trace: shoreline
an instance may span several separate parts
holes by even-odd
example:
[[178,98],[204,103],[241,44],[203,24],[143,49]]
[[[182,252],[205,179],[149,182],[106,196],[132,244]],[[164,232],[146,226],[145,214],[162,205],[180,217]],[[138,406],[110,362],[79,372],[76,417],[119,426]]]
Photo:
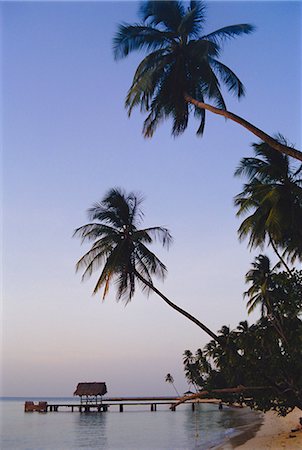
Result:
[[245,433],[231,439],[230,440],[230,446],[225,448],[240,450],[277,450],[290,449],[297,450],[298,448],[302,448],[302,430],[295,432],[291,432],[291,429],[295,429],[299,423],[299,419],[302,415],[302,411],[296,408],[284,418],[279,416],[274,412],[270,411],[262,415],[262,424],[257,424]]

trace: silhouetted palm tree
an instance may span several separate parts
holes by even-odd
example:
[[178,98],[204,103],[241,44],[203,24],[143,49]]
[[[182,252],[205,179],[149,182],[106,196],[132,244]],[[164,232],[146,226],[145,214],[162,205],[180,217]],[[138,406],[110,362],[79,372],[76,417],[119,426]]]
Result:
[[105,298],[111,282],[115,281],[117,292],[117,300],[122,299],[127,303],[131,300],[134,294],[137,280],[143,290],[152,291],[159,295],[168,305],[193,322],[214,339],[219,339],[213,332],[193,316],[173,303],[154,286],[152,279],[153,274],[164,280],[167,271],[164,264],[146,246],[157,239],[164,247],[168,247],[172,239],[168,230],[163,227],[154,227],[142,229],[138,228],[143,217],[140,207],[142,198],[132,193],[127,194],[120,189],[111,189],[105,196],[101,202],[95,204],[89,211],[89,218],[93,221],[75,230],[74,235],[85,241],[92,242],[92,248],[77,262],[76,270],[84,269],[82,280],[90,277],[95,270],[102,269],[94,289],[94,295],[104,286],[103,299]]
[[[292,166],[288,156],[280,154],[263,142],[258,144],[253,144],[255,157],[243,158],[235,173],[236,176],[246,176],[249,180],[244,186],[244,190],[235,197],[235,204],[238,208],[237,216],[244,216],[251,212],[242,223],[238,231],[240,240],[248,236],[250,248],[261,246],[267,242],[271,245],[286,268],[290,271],[278,249],[280,249],[294,261],[296,257],[302,260],[302,191],[301,166],[298,170]],[[279,136],[281,142],[283,138]]]
[[[226,106],[221,91],[220,83],[239,98],[244,95],[244,88],[241,82],[231,69],[219,61],[221,43],[227,39],[250,33],[255,29],[252,25],[244,24],[227,26],[206,35],[202,35],[205,18],[205,4],[201,1],[190,1],[187,8],[182,1],[143,1],[140,8],[141,23],[132,25],[124,24],[120,26],[114,38],[114,54],[116,59],[125,57],[134,50],[145,50],[149,52],[137,68],[126,99],[126,106],[130,115],[133,108],[137,106],[149,114],[144,123],[143,132],[145,137],[151,137],[159,123],[169,117],[173,122],[172,135],[178,135],[186,129],[190,111],[201,121],[196,134],[202,135],[205,124],[205,109],[238,123],[269,144],[277,150],[302,160],[302,153],[277,141],[242,118],[226,110]],[[215,106],[204,102],[213,101]]]
[[267,256],[263,255],[259,255],[252,264],[252,268],[247,273],[245,278],[247,283],[251,283],[250,287],[244,294],[244,296],[249,298],[247,303],[248,313],[249,315],[257,306],[261,306],[261,316],[263,317],[268,314],[271,310],[271,303],[270,298],[272,291],[273,284],[272,277],[273,272],[271,267],[270,260]]
[[172,385],[178,397],[180,396],[180,395],[176,388],[174,384],[174,380],[173,376],[169,373],[168,373],[165,378],[165,382],[167,382]]
[[185,350],[183,356],[184,356],[183,361],[183,363],[185,366],[189,364],[193,363],[194,359],[194,357],[193,353],[189,350]]
[[275,287],[274,276],[275,275],[274,268],[271,268],[270,261],[268,257],[264,255],[259,255],[252,264],[253,268],[246,273],[246,282],[251,284],[250,288],[243,295],[249,297],[247,304],[249,314],[255,309],[256,305],[261,307],[261,317],[269,316],[276,330],[286,343],[286,340],[281,322],[273,307],[273,300]]

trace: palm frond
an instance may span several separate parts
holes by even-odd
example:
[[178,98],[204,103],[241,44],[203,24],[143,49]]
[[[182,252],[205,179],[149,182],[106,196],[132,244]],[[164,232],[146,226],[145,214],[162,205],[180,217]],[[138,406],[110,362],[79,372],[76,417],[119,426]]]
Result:
[[118,231],[114,228],[104,224],[94,223],[90,223],[76,229],[73,234],[73,237],[78,237],[82,239],[82,243],[86,241],[94,240],[99,237],[104,237],[104,238],[109,235],[113,238],[113,236],[118,236]]
[[153,242],[153,239],[161,243],[163,247],[169,248],[169,247],[173,241],[173,239],[168,229],[163,227],[150,227],[144,229],[138,230],[134,233],[133,238],[134,241],[145,242],[149,243]]
[[145,1],[141,3],[139,14],[144,22],[148,21],[152,25],[163,25],[167,30],[171,31],[176,32],[181,22],[184,15],[184,8],[181,2],[177,1]]
[[148,249],[145,245],[141,243],[137,243],[135,247],[136,251],[136,255],[138,255],[141,262],[145,265],[148,270],[150,274],[156,275],[159,278],[164,279],[166,275],[167,271],[167,269],[165,265],[157,258],[155,254]]
[[243,34],[248,34],[252,33],[255,29],[256,28],[252,25],[248,24],[236,24],[238,25],[233,25],[224,27],[217,30],[207,35],[203,36],[202,35],[202,39],[206,39],[216,43],[216,44],[227,39],[234,38]]
[[129,90],[126,98],[125,105],[128,110],[128,114],[130,115],[134,107],[140,104],[141,108],[141,111],[149,111],[150,107],[150,104],[154,103],[154,98],[156,98],[156,94],[166,76],[167,72],[171,70],[170,62],[172,57],[168,54],[164,56],[160,59],[160,54],[156,55],[152,54],[151,62],[148,56],[141,64],[136,73],[132,84]]
[[205,16],[206,6],[204,2],[198,1],[190,1],[190,6],[183,18],[179,26],[177,32],[181,35],[196,37],[198,36],[202,28],[202,26],[205,21]]
[[[121,266],[123,266],[125,259],[124,251],[125,247],[124,243],[119,246],[116,246],[107,257],[100,276],[99,277],[93,291],[93,294],[96,294],[100,289],[107,281],[109,276],[109,281],[114,276],[118,274]],[[103,299],[104,299],[109,288],[105,286],[105,290],[103,295]]]
[[228,68],[228,67],[217,60],[213,58],[209,57],[209,61],[212,66],[217,72],[221,78],[223,82],[227,87],[229,91],[235,93],[237,96],[239,98],[245,95],[245,90],[243,85],[239,79],[232,70]]
[[197,135],[202,136],[204,132],[206,117],[206,113],[204,109],[202,109],[195,107],[194,110],[194,115],[200,119],[200,124],[196,132]]
[[87,253],[77,262],[76,267],[76,271],[79,271],[84,266],[85,269],[82,275],[82,281],[86,281],[85,280],[90,278],[94,271],[98,270],[104,263],[111,252],[112,250],[105,252],[101,250],[96,249],[92,249],[94,250],[91,250]]
[[121,59],[125,57],[130,53],[137,50],[148,50],[153,51],[163,47],[170,43],[173,38],[175,37],[173,33],[165,32],[149,26],[145,26],[138,24],[133,25],[123,24],[119,26],[118,30],[113,39],[113,50],[115,59]]

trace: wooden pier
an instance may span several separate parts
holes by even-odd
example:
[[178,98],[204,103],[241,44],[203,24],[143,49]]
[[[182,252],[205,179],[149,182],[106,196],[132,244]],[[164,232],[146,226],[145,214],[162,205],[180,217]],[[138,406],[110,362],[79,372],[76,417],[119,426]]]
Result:
[[[54,412],[65,411],[85,413],[92,412],[107,412],[110,406],[116,406],[120,412],[123,412],[125,407],[132,406],[148,406],[152,412],[157,411],[157,407],[161,405],[169,405],[170,410],[175,412],[175,406],[173,409],[173,404],[179,399],[175,397],[113,397],[111,398],[103,398],[102,402],[96,403],[54,403],[40,402],[35,404],[34,402],[25,402],[25,412],[31,412],[35,411],[42,412]],[[190,402],[193,412],[195,408],[195,402]]]

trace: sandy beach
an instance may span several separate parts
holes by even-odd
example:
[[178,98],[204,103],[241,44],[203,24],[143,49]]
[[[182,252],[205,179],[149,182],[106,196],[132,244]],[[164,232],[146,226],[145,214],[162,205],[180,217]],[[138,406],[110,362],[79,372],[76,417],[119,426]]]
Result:
[[235,447],[238,450],[265,450],[269,449],[274,450],[292,449],[297,450],[302,449],[302,430],[297,432],[291,432],[291,429],[295,429],[298,425],[299,419],[302,415],[302,411],[297,408],[285,417],[279,417],[276,413],[270,412],[263,415],[263,423],[257,432],[256,435],[243,444]]

